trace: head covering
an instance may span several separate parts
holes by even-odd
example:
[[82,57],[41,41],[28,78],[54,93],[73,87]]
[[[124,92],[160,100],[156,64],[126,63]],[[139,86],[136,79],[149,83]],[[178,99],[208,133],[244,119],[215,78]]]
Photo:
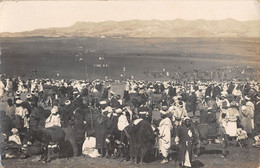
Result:
[[114,111],[117,113],[122,113],[122,109],[120,108],[119,108]]
[[108,102],[105,101],[100,101],[100,105],[104,105]]
[[25,97],[28,99],[32,98],[31,94],[29,94]]
[[247,100],[251,100],[251,98],[247,96],[245,96],[246,101]]
[[185,117],[183,120],[183,121],[190,120],[190,118],[189,117]]
[[107,106],[103,111],[102,109],[102,113],[106,112],[111,113],[112,113],[113,110],[112,109],[110,106]]
[[35,95],[35,91],[31,91],[31,94],[34,95]]
[[20,95],[21,93],[22,92],[18,90],[17,92],[16,90],[16,95]]
[[14,134],[17,134],[18,133],[18,129],[16,128],[12,128],[11,132]]
[[207,110],[210,111],[212,110],[212,107],[208,107]]
[[22,102],[22,100],[18,99],[17,101],[16,99],[16,104],[21,104]]
[[65,103],[65,105],[70,105],[71,103],[71,101],[70,100],[66,100]]

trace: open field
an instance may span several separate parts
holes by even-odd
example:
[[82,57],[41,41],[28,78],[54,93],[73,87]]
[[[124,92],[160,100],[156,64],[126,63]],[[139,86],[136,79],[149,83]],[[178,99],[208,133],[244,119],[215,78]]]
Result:
[[[193,72],[195,69],[199,71],[213,71],[219,68],[242,68],[248,66],[259,67],[260,59],[260,39],[252,38],[158,38],[151,39],[141,38],[89,38],[85,37],[61,38],[32,37],[30,38],[2,38],[0,43],[1,49],[1,72],[12,75],[20,75],[26,78],[42,77],[55,78],[74,78],[78,79],[91,78],[102,78],[106,75],[110,78],[115,79],[119,79],[121,74],[128,76],[132,75],[137,79],[161,80],[160,79],[143,75],[145,70],[160,72],[164,67],[171,75],[175,72]],[[123,67],[127,69],[123,73]],[[97,65],[101,65],[101,67],[94,67]],[[59,77],[56,76],[59,72]]]
[[[22,160],[16,159],[8,159],[2,160],[3,165],[7,168],[22,168],[26,167],[31,168],[72,168],[70,167],[79,168],[99,168],[103,167],[110,168],[120,168],[118,167],[133,168],[139,167],[144,168],[155,168],[159,167],[164,168],[170,168],[177,167],[173,160],[166,164],[161,164],[159,159],[153,162],[142,165],[138,165],[131,162],[122,162],[118,159],[96,158],[89,158],[82,156],[68,159],[60,159],[54,160],[47,164],[40,162],[42,161],[37,161],[40,157],[34,156],[27,159]],[[211,144],[206,146],[205,152],[198,158],[194,158],[193,161],[194,165],[193,168],[198,168],[202,167],[209,168],[259,168],[259,150],[255,148],[243,148],[232,146],[228,147],[228,151],[231,152],[227,158],[222,158],[220,155],[221,151],[219,149],[219,144]]]

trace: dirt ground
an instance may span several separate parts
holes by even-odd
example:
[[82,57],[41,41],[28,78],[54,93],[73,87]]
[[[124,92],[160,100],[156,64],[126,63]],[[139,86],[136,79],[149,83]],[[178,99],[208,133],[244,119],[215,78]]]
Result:
[[[161,159],[158,159],[152,162],[143,164],[144,165],[137,164],[130,162],[120,161],[120,159],[102,158],[88,158],[84,156],[77,157],[66,159],[59,159],[53,160],[49,163],[44,163],[39,161],[39,156],[33,156],[25,160],[15,159],[3,159],[2,162],[3,166],[7,168],[44,168],[84,168],[89,168],[87,167],[96,168],[104,167],[109,168],[115,168],[119,167],[132,168],[139,167],[148,168],[155,168],[160,167],[164,168],[177,167],[177,165],[174,160],[170,161],[169,163],[163,164],[160,163]],[[259,149],[246,147],[242,148],[235,146],[229,146],[228,148],[229,154],[225,159],[220,156],[219,144],[210,144],[206,146],[206,150],[203,152],[201,156],[197,158],[193,158],[193,168],[198,168],[202,167],[209,168],[259,168],[260,165],[259,160]]]

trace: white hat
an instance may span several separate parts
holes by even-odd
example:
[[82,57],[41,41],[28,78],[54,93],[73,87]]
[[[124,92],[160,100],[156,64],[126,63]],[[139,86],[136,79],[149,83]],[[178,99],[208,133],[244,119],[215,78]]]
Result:
[[35,95],[35,91],[31,91],[31,94],[34,95]]
[[21,91],[17,90],[19,91],[16,91],[16,94],[19,95],[21,94]]
[[70,100],[66,100],[65,103],[65,105],[70,105],[71,103],[71,101]]
[[25,97],[28,99],[30,99],[32,97],[31,94],[29,94]]
[[144,115],[148,115],[148,112],[146,111],[142,111],[140,112],[139,113],[139,114]]
[[122,113],[122,109],[120,108],[119,108],[114,111],[117,113]]
[[212,107],[208,107],[207,110],[212,110],[213,108]]
[[73,94],[77,94],[79,92],[77,91],[73,91]]
[[14,134],[18,133],[18,129],[16,128],[12,128],[11,132]]
[[251,100],[252,99],[247,96],[245,96],[246,101],[247,100]]
[[113,110],[112,109],[110,106],[107,106],[103,111],[102,109],[102,113],[106,112],[111,113],[112,113]]
[[105,101],[100,101],[100,104],[103,105],[107,104],[107,102]]
[[191,120],[190,119],[189,117],[185,117],[183,120],[183,121],[187,120]]
[[22,100],[18,99],[17,101],[16,99],[16,104],[21,104],[22,102]]

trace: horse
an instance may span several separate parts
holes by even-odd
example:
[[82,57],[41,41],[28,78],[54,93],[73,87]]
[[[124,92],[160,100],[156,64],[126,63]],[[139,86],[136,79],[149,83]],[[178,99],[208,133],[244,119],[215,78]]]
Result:
[[203,140],[208,142],[214,140],[212,141],[218,140],[220,143],[222,150],[222,154],[220,154],[224,157],[226,157],[228,153],[227,154],[226,148],[227,150],[227,144],[228,139],[227,135],[225,133],[224,128],[222,128],[218,125],[217,124],[213,124],[213,125],[205,123],[206,124],[200,124],[196,122],[193,125],[194,130],[197,137],[198,137],[198,141],[194,145],[194,155],[196,156],[200,156],[201,152],[201,148]]
[[128,126],[127,130],[129,138],[130,157],[133,158],[135,163],[138,163],[138,158],[140,158],[140,164],[143,164],[144,158],[146,157],[150,159],[151,154],[153,153],[155,141],[155,135],[153,131],[152,127],[150,123],[144,119],[136,123],[136,125],[134,121],[134,124]]
[[32,135],[34,139],[42,143],[43,149],[43,154],[41,159],[45,162],[47,163],[48,162],[54,157],[54,149],[57,148],[60,143],[65,142],[64,137],[65,139],[65,134],[62,128],[57,126],[52,126],[54,127],[47,128],[43,128],[32,132]]

